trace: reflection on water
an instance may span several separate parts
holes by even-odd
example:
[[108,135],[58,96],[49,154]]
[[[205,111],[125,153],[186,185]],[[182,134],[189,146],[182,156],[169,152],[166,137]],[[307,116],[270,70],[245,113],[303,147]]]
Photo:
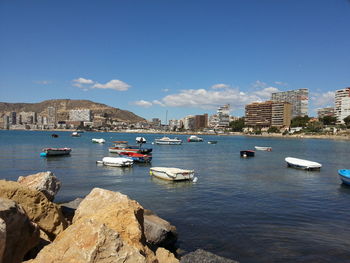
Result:
[[[167,146],[152,145],[151,142],[163,135],[155,134],[92,133],[87,132],[78,138],[71,137],[69,132],[57,132],[58,138],[52,139],[50,132],[0,131],[0,177],[15,181],[21,175],[26,175],[49,170],[55,173],[63,185],[55,200],[66,201],[85,196],[95,187],[99,187],[123,193],[138,201],[144,207],[152,210],[176,226],[179,234],[179,246],[186,251],[202,248],[212,252],[244,263],[255,262],[348,262],[350,245],[349,208],[350,187],[342,184],[336,170],[348,167],[350,148],[350,141],[341,141],[306,139],[288,139],[234,136],[202,136],[205,142],[212,140],[219,141],[215,146],[205,143],[186,143],[186,135],[169,135],[169,137],[178,137],[184,141],[183,145]],[[151,164],[135,163],[133,167],[125,168],[101,166],[96,165],[96,161],[110,155],[107,148],[115,141],[128,141],[133,144],[137,136],[145,137],[148,143],[143,147],[153,148]],[[175,167],[195,170],[195,176],[199,178],[198,183],[166,181],[149,176],[150,166]],[[323,165],[320,171],[307,171],[288,168],[284,159],[289,156],[318,162]],[[46,147],[69,147],[73,149],[71,156],[40,158],[41,149]],[[256,151],[255,157],[245,159],[240,157],[240,150],[253,149],[255,145],[267,145],[273,148],[272,152]],[[91,138],[104,138],[107,142],[103,145],[92,143]]]
[[164,180],[154,177],[155,176],[150,176],[152,182],[162,187],[163,188],[170,189],[177,188],[181,188],[192,187],[194,182],[186,180],[182,181],[174,181]]

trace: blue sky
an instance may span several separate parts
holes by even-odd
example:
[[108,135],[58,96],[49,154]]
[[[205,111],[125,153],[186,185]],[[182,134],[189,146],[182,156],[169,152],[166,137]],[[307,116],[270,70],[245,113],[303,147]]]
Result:
[[315,108],[333,105],[334,91],[350,86],[350,0],[211,0],[136,1],[38,0],[1,0],[0,8],[0,102],[38,102],[49,99],[87,99],[130,111],[147,119],[155,117],[164,119],[168,110],[168,119],[181,118],[190,114],[214,113],[219,105],[230,103],[232,107],[231,115],[244,116],[244,104],[269,99],[271,92],[308,88],[310,93],[309,116],[316,116]]

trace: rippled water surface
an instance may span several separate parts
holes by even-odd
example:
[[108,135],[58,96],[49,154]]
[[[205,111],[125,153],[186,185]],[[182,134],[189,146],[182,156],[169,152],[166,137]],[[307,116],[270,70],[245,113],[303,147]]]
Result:
[[[226,257],[244,262],[350,262],[350,256],[350,211],[348,207],[350,196],[350,188],[341,184],[337,174],[337,169],[350,168],[350,142],[312,139],[292,139],[231,136],[203,136],[205,141],[201,143],[184,143],[178,146],[154,145],[147,143],[145,147],[153,147],[153,157],[152,166],[169,166],[195,170],[198,183],[181,182],[175,183],[158,180],[149,176],[150,165],[136,165],[127,169],[96,166],[96,161],[105,156],[116,156],[108,153],[108,148],[113,140],[126,140],[134,144],[137,134],[105,133],[85,133],[80,137],[71,137],[69,132],[57,132],[60,138],[51,138],[52,132],[18,131],[0,131],[0,179],[17,180],[18,176],[31,174],[41,171],[52,170],[62,183],[62,188],[56,197],[56,201],[61,202],[84,196],[90,192],[93,187],[100,187],[121,192],[136,200],[144,207],[152,210],[176,226],[179,233],[179,246],[186,251],[190,251],[201,248]],[[284,159],[288,156],[302,158],[322,163],[323,167],[320,171],[311,172],[287,168]],[[43,147],[72,147],[71,156],[43,158],[39,156]],[[239,155],[239,150],[252,149],[256,146],[272,146],[273,152],[258,151],[254,158],[242,159]],[[104,138],[107,143],[103,145],[91,143],[91,138]],[[143,135],[149,143],[162,135]],[[210,145],[205,142],[209,140],[217,140],[218,144]],[[186,141],[186,136],[179,136]]]

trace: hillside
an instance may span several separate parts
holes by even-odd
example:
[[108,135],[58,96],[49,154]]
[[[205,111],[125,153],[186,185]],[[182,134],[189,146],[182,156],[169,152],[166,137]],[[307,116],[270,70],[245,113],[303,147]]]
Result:
[[128,122],[132,122],[145,121],[145,119],[129,111],[123,110],[105,105],[106,104],[97,103],[87,100],[80,100],[60,99],[55,100],[48,100],[38,103],[10,103],[0,102],[0,116],[2,116],[6,113],[13,112],[35,112],[41,115],[46,116],[48,107],[52,106],[56,108],[58,120],[67,120],[69,115],[69,111],[75,109],[90,109],[94,115],[95,114],[108,115],[108,117],[116,120]]

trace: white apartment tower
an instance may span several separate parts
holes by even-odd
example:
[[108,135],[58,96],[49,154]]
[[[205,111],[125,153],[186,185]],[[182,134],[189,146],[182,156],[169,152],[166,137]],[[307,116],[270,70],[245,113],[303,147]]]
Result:
[[217,111],[218,121],[218,126],[221,127],[227,127],[229,126],[230,118],[229,114],[230,112],[230,106],[229,104],[225,104],[227,105],[220,106]]
[[337,90],[335,94],[335,115],[337,119],[337,123],[339,124],[343,124],[344,123],[343,119],[350,115],[350,87],[339,90]]
[[289,102],[292,106],[292,117],[303,116],[309,115],[308,114],[308,89],[296,89],[298,90],[293,90],[289,91],[272,93],[271,100],[274,102]]

